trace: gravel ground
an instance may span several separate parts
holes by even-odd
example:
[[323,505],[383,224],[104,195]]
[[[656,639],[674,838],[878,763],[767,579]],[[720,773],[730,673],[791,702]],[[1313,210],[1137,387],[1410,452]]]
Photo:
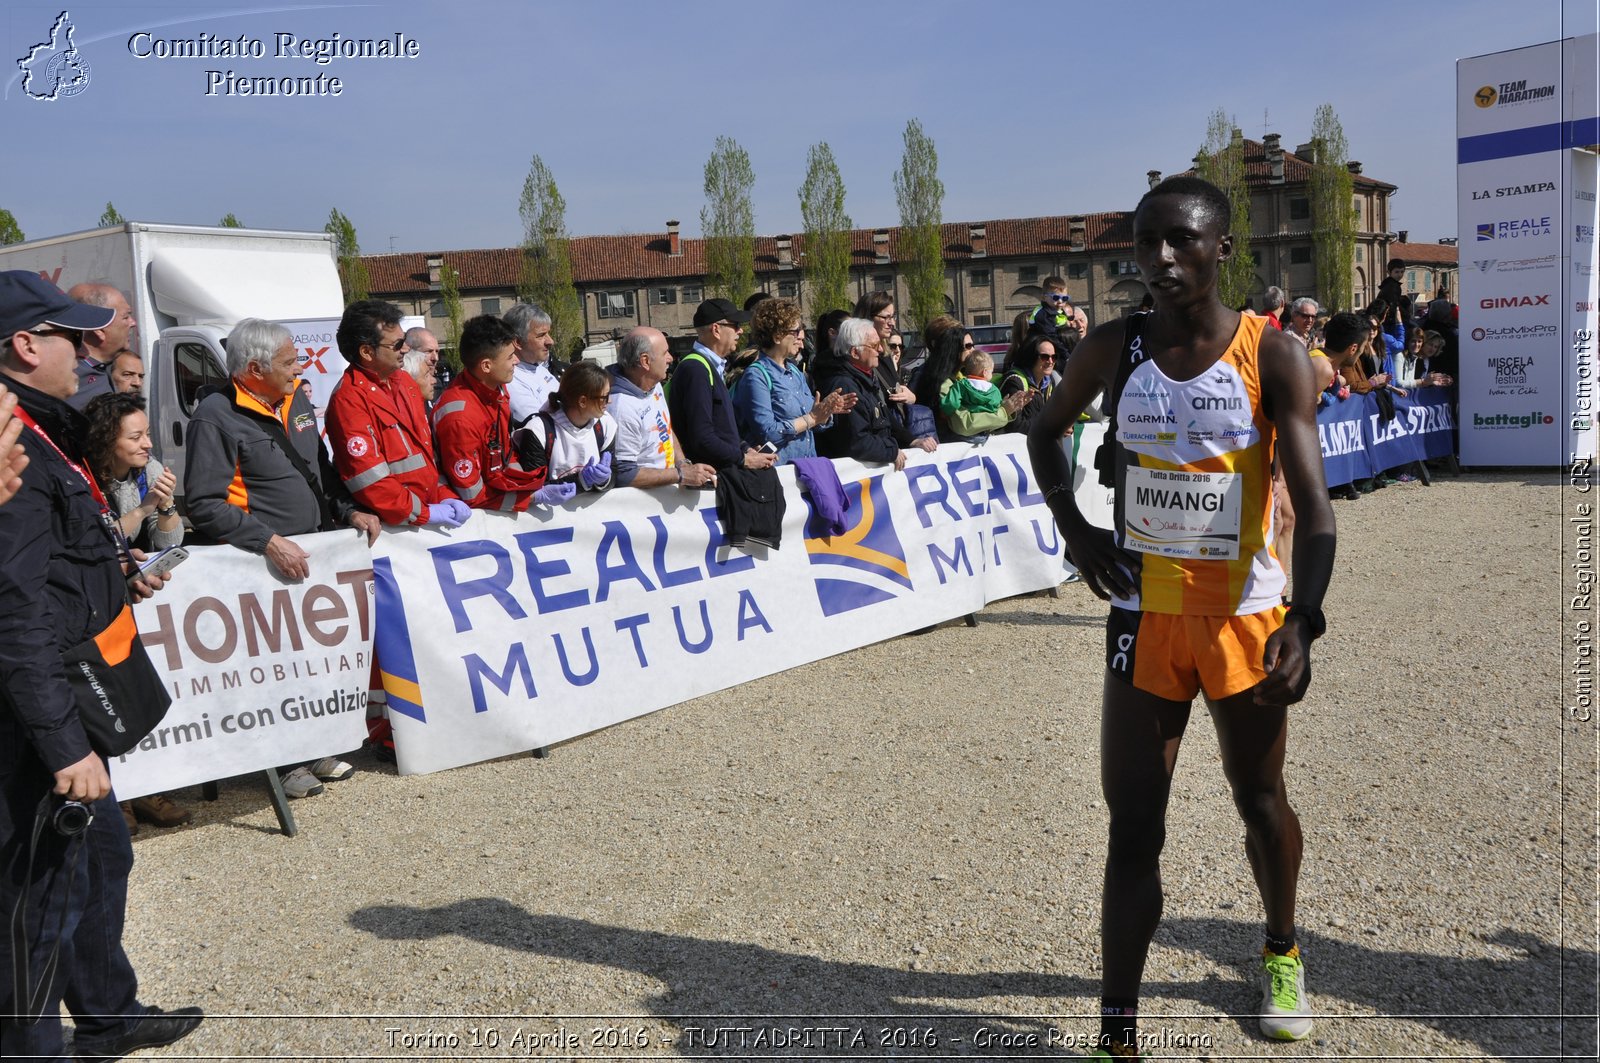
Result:
[[[994,603],[973,630],[956,621],[684,704],[556,748],[547,760],[519,756],[430,776],[400,778],[362,753],[357,776],[295,806],[302,833],[285,839],[256,780],[231,781],[213,805],[186,790],[195,823],[137,837],[127,941],[151,1003],[201,1004],[213,1017],[168,1055],[269,1058],[1060,1056],[1097,1028],[1099,892],[1105,828],[1096,753],[1104,607],[1079,584],[1060,593]],[[1559,970],[1566,959],[1566,1012],[1594,1012],[1594,848],[1569,808],[1563,847],[1561,670],[1564,666],[1559,478],[1536,473],[1467,475],[1337,503],[1341,551],[1310,698],[1294,713],[1287,780],[1307,835],[1299,921],[1319,1023],[1313,1040],[1275,1046],[1254,1030],[1261,914],[1207,718],[1196,713],[1179,763],[1164,861],[1167,910],[1147,967],[1143,1023],[1167,1058],[1518,1057],[1593,1050],[1594,1020],[1560,1023]],[[1593,801],[1593,727],[1566,732],[1569,789]]]

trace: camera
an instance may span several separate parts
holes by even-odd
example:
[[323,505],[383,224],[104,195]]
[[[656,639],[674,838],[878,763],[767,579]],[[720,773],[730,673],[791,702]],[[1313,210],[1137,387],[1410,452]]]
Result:
[[63,800],[52,812],[50,822],[53,829],[65,838],[74,838],[86,831],[93,820],[93,813],[86,804],[73,800]]

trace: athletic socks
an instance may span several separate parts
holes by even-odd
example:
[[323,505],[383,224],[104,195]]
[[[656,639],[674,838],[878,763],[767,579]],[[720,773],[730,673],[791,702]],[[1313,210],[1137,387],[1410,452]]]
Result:
[[1137,1000],[1126,998],[1103,998],[1101,1010],[1102,1019],[1099,1042],[1104,1047],[1114,1042],[1126,1045],[1135,1045],[1137,1038]]
[[1279,955],[1289,955],[1296,945],[1295,931],[1291,928],[1290,933],[1286,936],[1280,937],[1268,932],[1265,937],[1266,948],[1273,953]]

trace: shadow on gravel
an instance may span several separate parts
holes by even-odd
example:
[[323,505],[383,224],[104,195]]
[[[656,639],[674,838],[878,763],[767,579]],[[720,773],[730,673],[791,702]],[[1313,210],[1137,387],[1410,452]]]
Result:
[[1106,623],[1106,614],[1092,615],[1044,614],[1023,609],[997,609],[991,606],[979,614],[980,623],[1014,624],[1021,626],[1053,626],[1104,627]]
[[[666,984],[668,991],[652,1002],[656,1014],[680,1030],[674,1046],[684,1056],[770,1057],[982,1055],[1077,1056],[1062,1039],[1056,1025],[1037,1017],[979,1016],[926,1004],[931,999],[981,999],[999,996],[1052,998],[1098,994],[1098,980],[1022,972],[954,974],[839,962],[752,945],[603,925],[562,916],[533,914],[498,898],[478,898],[430,909],[396,905],[363,907],[350,915],[351,926],[380,938],[412,941],[454,934],[484,943],[566,960],[636,972]],[[1098,1025],[1083,1019],[1066,1033],[1090,1034]],[[981,1047],[980,1027],[993,1032]]]
[[[1502,958],[1459,958],[1374,948],[1330,938],[1300,928],[1297,938],[1307,960],[1308,988],[1313,1004],[1333,999],[1390,1019],[1330,1016],[1315,1033],[1340,1047],[1345,1038],[1366,1043],[1374,1022],[1423,1024],[1455,1039],[1476,1042],[1485,1053],[1500,1058],[1525,1057],[1596,1058],[1596,952],[1572,948],[1565,950],[1532,934],[1506,928],[1482,940],[1509,953]],[[1163,983],[1147,974],[1145,996],[1200,1002],[1234,1014],[1247,1034],[1255,1035],[1254,1015],[1238,1015],[1243,1000],[1253,1007],[1258,992],[1254,959],[1261,947],[1260,924],[1217,919],[1171,919],[1160,925],[1156,943],[1210,956],[1218,965],[1238,968],[1240,982]],[[1207,985],[1220,996],[1195,991]]]
[[[436,908],[376,904],[351,914],[352,927],[385,940],[421,940],[450,935],[549,957],[636,972],[670,987],[654,1004],[659,1017],[681,1030],[675,1047],[685,1056],[814,1055],[889,1056],[1077,1056],[1067,1037],[1093,1033],[1095,1022],[1076,1018],[1067,1027],[1033,1016],[984,1015],[926,1005],[929,1000],[981,1000],[994,997],[1099,997],[1098,977],[1012,972],[954,974],[833,961],[746,944],[610,926],[562,916],[534,914],[498,898],[476,898]],[[1346,1040],[1370,1043],[1375,1022],[1391,1028],[1420,1023],[1500,1057],[1595,1058],[1596,952],[1560,948],[1531,934],[1505,929],[1485,941],[1511,953],[1507,957],[1464,959],[1372,948],[1301,931],[1300,942],[1307,955],[1313,1004],[1331,999],[1384,1018],[1330,1015],[1316,1032],[1338,1047]],[[1257,990],[1254,958],[1260,947],[1259,923],[1214,919],[1172,919],[1161,924],[1157,945],[1205,954],[1238,971],[1238,978],[1182,982],[1148,974],[1144,997],[1163,1000],[1176,1013],[1212,1010],[1234,1016],[1245,1040],[1258,1040],[1253,1012]],[[1180,1046],[1168,1045],[1161,1054],[1185,1054]]]

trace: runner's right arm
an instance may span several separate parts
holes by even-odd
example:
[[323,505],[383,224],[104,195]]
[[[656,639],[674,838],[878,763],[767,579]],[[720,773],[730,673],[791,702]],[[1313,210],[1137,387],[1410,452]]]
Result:
[[[1073,470],[1061,440],[1098,395],[1111,389],[1122,350],[1124,327],[1120,320],[1097,327],[1077,345],[1063,370],[1061,382],[1028,431],[1028,445],[1034,473],[1074,561],[1089,588],[1100,598],[1127,597],[1134,592],[1133,576],[1140,569],[1139,557],[1116,546],[1113,532],[1090,525],[1078,508],[1072,492]],[[1102,446],[1112,446],[1115,427],[1112,423]]]

